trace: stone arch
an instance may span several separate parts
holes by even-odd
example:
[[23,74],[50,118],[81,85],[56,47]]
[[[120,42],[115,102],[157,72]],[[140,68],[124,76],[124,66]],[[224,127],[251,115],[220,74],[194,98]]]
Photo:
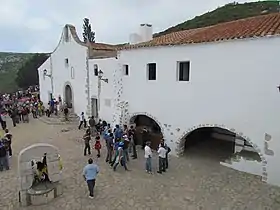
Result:
[[43,152],[44,154],[45,149],[51,148],[52,150],[57,152],[58,154],[59,152],[58,148],[50,144],[44,143],[37,143],[32,145],[31,145],[21,150],[18,156],[19,164],[22,161],[28,161],[30,158],[30,156],[28,156],[28,153],[34,153],[34,156],[42,156]]
[[[151,119],[157,124],[160,129],[161,133],[161,138],[166,139],[165,137],[166,137],[164,132],[164,128],[158,119],[152,115],[146,112],[138,112],[131,114],[129,117],[129,124],[133,124],[137,116],[145,116]],[[153,142],[152,145],[153,147]]]
[[216,124],[199,124],[201,125],[194,126],[183,132],[181,136],[178,138],[176,151],[178,156],[182,156],[184,152],[185,146],[186,137],[192,132],[197,129],[201,128],[212,127],[218,127],[232,132],[241,137],[251,144],[256,151],[259,155],[261,159],[262,163],[262,181],[267,182],[267,176],[268,178],[267,170],[266,165],[267,167],[267,161],[264,155],[261,151],[258,145],[252,142],[252,140],[242,132],[238,131],[233,128],[230,128],[224,125]]
[[136,112],[132,114],[129,117],[129,124],[133,124],[133,123],[137,116],[142,115],[146,116],[150,118],[156,122],[160,128],[164,139],[165,137],[164,132],[164,128],[157,118],[150,114],[146,112]]
[[63,90],[64,99],[63,101],[67,104],[68,108],[74,109],[74,95],[73,88],[70,82],[65,82]]
[[[54,165],[58,166],[59,152],[58,148],[50,144],[44,143],[38,143],[31,145],[21,150],[18,156],[18,169],[20,180],[20,189],[23,190],[27,190],[31,188],[33,183],[33,176],[32,169],[30,163],[30,161],[34,160],[41,159],[46,152],[47,154],[49,175],[52,181],[59,181],[61,177],[56,173]],[[26,173],[27,170],[30,173]]]
[[[44,143],[38,143],[29,146],[20,151],[18,158],[18,164],[19,186],[19,200],[22,206],[36,205],[40,204],[45,203],[51,199],[56,197],[62,194],[61,186],[62,174],[62,168],[60,156],[58,148],[52,145]],[[37,175],[38,165],[40,161],[42,165],[43,158],[46,165],[43,166],[47,168],[45,173],[47,174],[50,182],[41,181],[36,178]],[[47,197],[51,197],[46,200],[41,199]],[[38,200],[37,199],[39,195],[41,198]],[[37,197],[34,200],[34,194]]]

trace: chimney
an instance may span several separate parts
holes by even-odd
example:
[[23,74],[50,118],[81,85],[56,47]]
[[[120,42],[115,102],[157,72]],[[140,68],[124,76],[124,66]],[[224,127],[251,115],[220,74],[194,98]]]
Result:
[[129,40],[129,44],[136,44],[141,42],[141,36],[139,34],[135,33],[131,34],[130,33]]
[[149,41],[153,39],[153,32],[152,25],[150,24],[141,24],[140,26],[140,30],[141,42],[145,42]]

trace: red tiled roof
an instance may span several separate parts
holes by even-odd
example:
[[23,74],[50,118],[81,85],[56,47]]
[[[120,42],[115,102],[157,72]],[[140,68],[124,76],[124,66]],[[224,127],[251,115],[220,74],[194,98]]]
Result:
[[[116,50],[116,46],[108,44],[100,43],[91,43],[91,46],[93,50],[108,50],[113,51],[111,50]],[[83,46],[87,46],[87,44],[85,42],[81,41],[77,34],[76,28],[72,25],[68,24],[66,25],[70,30],[70,32],[74,40],[79,44]]]
[[91,45],[92,49],[97,50],[116,50],[115,46],[113,45],[101,43],[91,43]]
[[159,46],[174,45],[211,42],[227,40],[238,39],[250,38],[257,37],[262,37],[274,35],[280,35],[280,13],[273,13],[275,14],[264,15],[233,21],[219,24],[207,27],[187,30],[172,33],[155,38],[153,40],[133,45],[127,45],[118,49],[133,49],[138,48]]

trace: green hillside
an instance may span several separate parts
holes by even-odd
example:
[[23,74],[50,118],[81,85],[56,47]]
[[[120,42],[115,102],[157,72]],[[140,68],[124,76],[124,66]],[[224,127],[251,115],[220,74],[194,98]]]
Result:
[[17,72],[20,67],[30,58],[31,58],[33,54],[29,53],[16,53],[0,52],[0,92],[2,93],[7,92],[11,92],[17,90],[18,87],[15,81]]
[[221,23],[250,17],[278,12],[279,10],[279,3],[275,1],[258,1],[260,2],[255,2],[240,4],[236,2],[231,3],[218,8],[210,12],[197,16],[190,20],[188,20],[175,26],[169,28],[161,32],[154,35],[155,37],[178,31],[203,27],[214,25]]

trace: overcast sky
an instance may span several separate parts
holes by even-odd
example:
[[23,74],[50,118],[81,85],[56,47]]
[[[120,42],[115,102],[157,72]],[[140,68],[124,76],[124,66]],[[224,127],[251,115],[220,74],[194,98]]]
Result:
[[154,32],[158,32],[208,11],[210,11],[216,8],[232,1],[228,0],[79,0],[44,0],[0,0],[0,51],[17,52],[50,52],[55,48],[59,40],[64,25],[68,23],[76,26],[76,27],[81,38],[83,18],[88,17],[92,23],[92,27],[96,33],[96,42],[102,42],[115,44],[119,43],[128,42],[129,33],[137,32],[139,24],[144,23],[149,23],[153,25]]

